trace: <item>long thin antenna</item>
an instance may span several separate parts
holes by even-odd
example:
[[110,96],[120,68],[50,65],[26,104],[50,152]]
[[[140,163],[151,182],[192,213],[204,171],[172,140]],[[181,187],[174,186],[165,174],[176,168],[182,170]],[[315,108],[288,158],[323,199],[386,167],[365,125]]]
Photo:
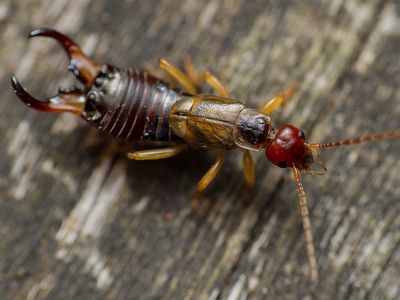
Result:
[[301,182],[301,177],[300,172],[294,165],[292,168],[294,178],[297,188],[299,198],[299,202],[300,210],[302,218],[304,233],[306,244],[307,253],[310,267],[311,279],[314,285],[317,285],[318,281],[318,270],[316,257],[313,242],[313,238],[310,219],[309,215],[309,211],[307,205],[307,201],[303,186]]
[[385,139],[396,138],[400,138],[400,130],[396,131],[393,131],[375,134],[363,136],[345,140],[329,143],[312,143],[307,145],[311,149],[316,149],[333,147],[346,146],[350,145],[363,143],[367,142],[378,141]]

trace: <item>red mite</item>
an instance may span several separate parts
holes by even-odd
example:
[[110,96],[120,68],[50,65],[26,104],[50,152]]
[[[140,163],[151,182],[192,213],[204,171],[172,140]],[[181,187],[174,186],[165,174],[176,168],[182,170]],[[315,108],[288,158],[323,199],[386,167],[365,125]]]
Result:
[[[400,130],[355,138],[332,143],[318,144],[307,143],[304,132],[292,125],[285,125],[276,130],[272,125],[269,115],[279,106],[290,98],[295,91],[295,87],[267,101],[257,109],[249,108],[239,101],[232,98],[219,80],[208,71],[198,74],[194,72],[189,60],[184,61],[184,72],[162,58],[159,67],[175,81],[171,85],[143,70],[122,69],[106,64],[100,65],[85,55],[76,43],[66,36],[52,29],[39,29],[32,32],[29,37],[43,36],[53,38],[61,44],[71,59],[68,68],[84,86],[80,89],[60,89],[58,94],[45,101],[37,100],[22,88],[14,75],[12,79],[12,85],[17,96],[28,106],[41,111],[54,112],[70,112],[80,117],[101,131],[106,132],[123,142],[141,146],[155,146],[150,150],[144,150],[128,153],[129,159],[142,160],[153,160],[171,157],[191,147],[203,150],[214,150],[217,154],[217,160],[199,181],[193,203],[193,209],[197,208],[202,194],[218,173],[223,163],[225,152],[235,148],[243,149],[243,167],[246,184],[249,189],[254,185],[254,164],[248,151],[259,151],[265,148],[266,155],[269,161],[282,168],[291,168],[297,187],[312,281],[316,284],[318,280],[318,270],[307,203],[300,176],[301,172],[315,175],[324,174],[327,170],[320,158],[318,152],[321,148],[342,146],[400,137]],[[219,96],[199,94],[199,87],[205,81]],[[323,171],[316,171],[311,168],[315,164],[319,164]],[[183,90],[174,88],[178,83]]]

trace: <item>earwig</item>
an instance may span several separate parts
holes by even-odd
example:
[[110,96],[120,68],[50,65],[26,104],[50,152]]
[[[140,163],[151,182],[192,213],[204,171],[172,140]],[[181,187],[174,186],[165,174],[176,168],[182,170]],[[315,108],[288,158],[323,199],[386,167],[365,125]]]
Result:
[[[312,282],[316,284],[318,280],[318,270],[306,197],[301,180],[301,173],[324,174],[327,170],[319,156],[319,150],[323,148],[344,146],[400,137],[400,130],[370,135],[329,143],[308,143],[304,132],[292,125],[284,125],[278,129],[273,128],[269,115],[279,106],[289,100],[296,90],[296,86],[266,102],[257,109],[247,108],[242,102],[232,99],[223,84],[208,71],[196,75],[189,61],[184,61],[185,73],[164,59],[160,59],[160,68],[183,88],[183,92],[145,71],[118,68],[107,64],[99,64],[86,56],[75,42],[68,37],[52,29],[39,29],[31,32],[29,37],[43,36],[53,38],[63,46],[70,59],[69,69],[83,85],[84,88],[60,89],[58,94],[43,101],[38,100],[23,89],[14,75],[11,80],[15,93],[28,107],[47,112],[68,112],[77,115],[101,131],[105,132],[123,142],[141,146],[154,146],[154,149],[137,151],[127,154],[130,159],[139,160],[152,160],[168,158],[176,155],[189,147],[217,151],[217,160],[198,183],[192,206],[194,210],[198,207],[201,196],[209,184],[213,181],[223,164],[225,152],[235,148],[243,149],[243,166],[246,185],[250,190],[254,184],[254,164],[249,152],[264,150],[269,161],[281,168],[291,168],[297,188]],[[198,94],[199,86],[205,81],[219,95],[210,95]],[[323,170],[318,172],[311,167],[318,163]]]

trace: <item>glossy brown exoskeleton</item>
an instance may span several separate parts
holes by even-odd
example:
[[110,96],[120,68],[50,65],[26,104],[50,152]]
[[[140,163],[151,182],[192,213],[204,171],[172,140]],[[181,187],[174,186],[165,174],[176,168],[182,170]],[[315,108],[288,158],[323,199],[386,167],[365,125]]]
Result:
[[[69,68],[85,88],[66,90],[61,88],[57,95],[45,101],[39,101],[25,91],[13,75],[12,84],[17,96],[28,106],[38,110],[50,112],[70,112],[80,117],[101,131],[106,132],[121,141],[132,144],[157,147],[151,150],[144,150],[128,153],[129,158],[137,160],[151,160],[171,157],[185,150],[188,146],[204,150],[215,150],[218,154],[217,160],[199,182],[193,204],[194,209],[198,206],[201,195],[220,170],[226,151],[236,148],[242,149],[245,180],[249,189],[254,185],[254,165],[248,150],[265,150],[267,158],[274,164],[282,168],[291,168],[297,186],[312,280],[315,284],[318,279],[317,267],[310,221],[305,194],[301,183],[300,172],[315,174],[322,174],[327,170],[318,155],[318,149],[400,137],[400,131],[388,132],[331,143],[321,144],[311,144],[307,142],[304,132],[291,125],[285,125],[276,130],[272,125],[269,114],[277,107],[289,99],[295,90],[295,87],[271,99],[257,109],[249,108],[240,102],[231,98],[225,88],[218,79],[208,72],[195,75],[188,60],[185,64],[186,74],[165,60],[160,59],[160,68],[182,86],[184,93],[145,71],[119,68],[105,64],[101,65],[86,56],[70,38],[52,29],[39,29],[31,32],[30,37],[42,36],[54,38],[64,47],[71,60]],[[198,87],[205,80],[219,96],[198,94]],[[311,168],[316,163],[322,167],[321,171],[316,171]]]

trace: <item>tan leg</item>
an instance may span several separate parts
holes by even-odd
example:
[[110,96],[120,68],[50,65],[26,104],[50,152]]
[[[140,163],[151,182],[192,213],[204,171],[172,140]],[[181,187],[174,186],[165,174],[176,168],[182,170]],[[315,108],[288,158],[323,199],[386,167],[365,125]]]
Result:
[[251,201],[252,197],[252,192],[255,182],[255,170],[254,163],[249,151],[248,150],[244,150],[243,155],[243,168],[244,176],[246,184],[246,188],[244,192],[244,201],[245,203],[249,203]]
[[215,91],[223,97],[230,98],[230,94],[229,93],[226,89],[224,85],[212,74],[208,71],[205,71],[203,74],[204,78],[206,81],[214,90]]
[[315,160],[321,167],[322,169],[321,171],[309,170],[303,170],[304,173],[313,176],[318,176],[325,175],[328,170],[326,166],[320,157],[319,152],[317,149],[311,149],[312,152]]
[[215,76],[208,71],[203,71],[200,75],[196,75],[193,69],[192,63],[191,63],[189,58],[185,56],[184,63],[184,68],[188,75],[186,75],[178,68],[164,59],[160,59],[160,68],[176,80],[189,92],[193,94],[197,93],[198,86],[205,80],[215,91],[223,97],[229,98],[230,96],[225,87]]
[[160,59],[159,64],[160,68],[169,75],[171,76],[181,84],[186,91],[192,94],[196,94],[197,93],[197,89],[194,83],[178,68],[164,59]]
[[198,183],[196,193],[192,202],[192,211],[197,211],[200,204],[201,196],[202,198],[203,193],[207,187],[215,178],[221,168],[222,165],[224,160],[225,153],[223,152],[219,152],[218,157],[216,161]]
[[186,73],[189,78],[196,86],[197,87],[201,85],[204,81],[204,79],[201,72],[199,75],[194,69],[193,65],[189,56],[187,55],[185,55],[183,59],[183,67]]
[[317,162],[319,163],[323,170],[323,174],[325,174],[328,170],[325,164],[320,157],[319,152],[318,150],[312,149],[312,153],[313,152]]
[[150,63],[145,62],[142,66],[142,69],[152,76],[156,78],[157,78],[161,79],[166,82],[172,87],[176,87],[176,81],[172,78],[170,74],[167,73],[166,76],[162,76],[164,75],[160,70],[156,70]]
[[183,144],[178,145],[165,148],[155,149],[144,150],[127,153],[127,155],[129,159],[138,160],[156,160],[168,158],[174,156],[187,149],[187,145]]
[[250,154],[248,150],[245,150],[243,154],[243,168],[245,180],[248,188],[250,190],[252,189],[255,183],[255,170],[254,163]]
[[315,176],[322,176],[326,174],[326,171],[322,171],[308,170],[303,170],[303,173],[308,175]]
[[268,115],[272,113],[277,107],[283,105],[291,98],[298,88],[298,83],[295,83],[286,91],[269,100],[259,107],[258,110],[262,113],[266,115]]
[[207,82],[209,86],[211,86],[214,91],[223,97],[230,98],[230,94],[229,93],[225,87],[221,82],[219,79],[217,79],[215,75],[208,71],[207,70],[202,72],[198,74],[195,73],[193,66],[189,57],[185,55],[184,60],[184,69],[190,79],[196,86],[197,87],[203,83],[205,81]]

